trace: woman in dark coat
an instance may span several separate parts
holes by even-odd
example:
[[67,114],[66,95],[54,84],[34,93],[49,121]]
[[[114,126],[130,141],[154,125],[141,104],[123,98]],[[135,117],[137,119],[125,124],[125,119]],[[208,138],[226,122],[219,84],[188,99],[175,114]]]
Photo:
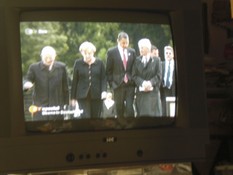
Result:
[[133,78],[137,86],[136,93],[136,101],[135,105],[136,105],[137,116],[147,116],[151,117],[155,116],[157,117],[162,115],[161,103],[160,90],[160,86],[162,77],[162,73],[161,64],[159,58],[150,56],[151,44],[149,39],[144,38],[139,41],[138,44],[140,52],[140,55],[136,60],[133,67]]
[[101,60],[94,57],[94,54],[96,50],[95,46],[91,43],[86,41],[80,45],[79,50],[84,57],[75,61],[74,67],[72,84],[71,91],[71,102],[74,107],[77,101],[80,109],[84,111],[81,115],[81,118],[99,118],[101,114],[102,105],[102,101],[106,96],[107,85],[105,73],[105,68],[103,63]]

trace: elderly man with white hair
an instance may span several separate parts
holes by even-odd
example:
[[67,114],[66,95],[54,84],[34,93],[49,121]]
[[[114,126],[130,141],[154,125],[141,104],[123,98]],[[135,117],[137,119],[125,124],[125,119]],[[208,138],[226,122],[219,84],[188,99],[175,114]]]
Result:
[[[58,106],[62,107],[69,104],[69,99],[68,80],[66,66],[63,62],[55,61],[56,56],[56,52],[54,48],[50,46],[44,46],[41,52],[41,61],[31,64],[28,71],[24,81],[23,88],[24,90],[28,90],[33,89],[32,98],[32,104],[39,108],[44,107],[51,107]],[[38,111],[33,114],[33,120],[46,120],[63,119],[63,116],[59,115],[49,115],[43,116],[41,112],[42,111]]]
[[162,78],[162,73],[161,64],[160,60],[156,57],[152,57],[151,54],[151,43],[149,39],[145,38],[144,38],[140,40],[139,39],[138,45],[140,53],[140,55],[136,60],[133,67],[133,71],[132,75],[137,87],[136,94],[136,106],[137,116],[142,117],[158,117],[162,115],[161,103],[160,92],[160,86]]

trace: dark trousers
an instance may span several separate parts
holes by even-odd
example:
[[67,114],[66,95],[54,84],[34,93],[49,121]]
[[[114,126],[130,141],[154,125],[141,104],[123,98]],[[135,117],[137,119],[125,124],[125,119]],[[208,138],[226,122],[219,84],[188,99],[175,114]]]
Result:
[[135,88],[134,86],[128,86],[127,84],[123,83],[118,87],[119,88],[114,89],[114,98],[116,106],[116,109],[117,117],[134,117],[134,110],[133,106],[134,102]]
[[166,97],[170,97],[173,96],[173,97],[175,96],[173,90],[171,89],[166,88],[168,87],[162,87],[160,90],[161,94],[161,98],[162,108],[162,115],[164,116],[168,116],[167,111],[166,101]]
[[83,113],[81,114],[81,118],[100,118],[100,116],[102,108],[102,100],[100,99],[92,99],[90,96],[90,92],[87,97],[87,98],[82,99],[78,99],[79,108],[83,110]]

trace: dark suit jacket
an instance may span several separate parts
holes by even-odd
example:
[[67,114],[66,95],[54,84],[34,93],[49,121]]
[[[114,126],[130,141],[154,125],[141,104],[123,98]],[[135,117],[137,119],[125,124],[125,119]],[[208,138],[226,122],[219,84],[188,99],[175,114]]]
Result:
[[71,95],[71,99],[83,99],[87,97],[87,96],[89,92],[92,99],[96,99],[101,98],[101,94],[102,92],[107,90],[107,84],[105,72],[105,68],[103,63],[101,60],[97,59],[95,61],[90,67],[90,69],[88,63],[85,63],[83,59],[77,59],[75,62],[74,67],[73,78],[72,82]]
[[25,81],[30,81],[36,85],[34,85],[33,98],[33,103],[38,106],[52,106],[68,104],[69,102],[69,98],[68,79],[65,64],[61,62],[55,61],[51,71],[49,71],[47,67],[41,61],[33,64],[30,66]]
[[128,58],[126,71],[124,68],[123,62],[119,51],[117,45],[116,47],[110,48],[107,53],[107,59],[106,70],[107,80],[111,88],[115,89],[121,85],[124,79],[125,74],[127,74],[128,79],[128,83],[126,84],[134,86],[134,83],[132,79],[132,67],[134,62],[136,58],[136,54],[135,50],[131,48],[127,48]]
[[171,96],[175,96],[175,91],[176,93],[175,89],[176,85],[175,82],[176,84],[175,73],[175,64],[174,62],[174,67],[173,78],[172,76],[173,81],[170,89],[169,89],[166,87],[164,87],[164,83],[165,69],[165,61],[163,61],[162,64],[162,84],[161,88],[162,88],[168,92],[164,95]]

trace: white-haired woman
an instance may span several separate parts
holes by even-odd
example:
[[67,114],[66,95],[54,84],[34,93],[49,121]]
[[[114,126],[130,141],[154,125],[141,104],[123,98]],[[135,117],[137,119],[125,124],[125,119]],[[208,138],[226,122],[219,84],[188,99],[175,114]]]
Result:
[[[24,90],[30,90],[33,86],[33,93],[32,102],[34,106],[41,107],[51,107],[58,106],[62,107],[69,104],[69,99],[68,80],[66,66],[63,62],[55,61],[56,56],[56,52],[54,48],[50,46],[45,46],[42,50],[40,55],[42,60],[29,66],[29,69],[25,78],[24,84],[23,86]],[[33,120],[46,120],[63,119],[63,115],[42,115],[41,111],[37,111],[33,116]]]
[[81,118],[99,118],[101,113],[102,106],[102,102],[106,95],[107,85],[105,73],[105,68],[103,62],[99,59],[94,56],[96,51],[96,47],[90,42],[86,41],[80,45],[79,50],[83,57],[83,58],[76,60],[74,65],[73,72],[73,77],[71,91],[71,102],[73,106],[78,102],[79,108],[84,111],[81,115]]
[[140,55],[136,60],[133,67],[133,78],[135,82],[137,87],[136,94],[136,99],[135,104],[136,106],[137,116],[145,116],[152,117],[161,116],[161,111],[162,111],[161,107],[160,88],[161,81],[162,77],[162,72],[160,60],[156,57],[151,57],[150,52],[151,54],[151,43],[149,39],[145,38],[144,38],[140,40],[139,39],[138,46],[140,51]]

